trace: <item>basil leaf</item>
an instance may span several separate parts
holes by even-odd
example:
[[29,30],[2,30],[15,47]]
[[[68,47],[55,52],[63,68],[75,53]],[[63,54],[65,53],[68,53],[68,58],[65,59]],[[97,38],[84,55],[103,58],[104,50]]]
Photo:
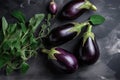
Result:
[[22,72],[20,73],[26,73],[28,71],[29,67],[29,65],[25,62],[24,61],[21,65],[20,71]]
[[32,29],[32,30],[34,33],[36,29],[44,18],[46,16],[43,14],[37,14],[29,20],[29,25]]
[[20,23],[20,25],[22,29],[22,30],[24,34],[27,30],[26,25],[24,23]]
[[50,15],[49,13],[47,16],[47,24],[49,27],[51,23],[50,22],[50,21],[52,17],[51,13]]
[[8,75],[12,73],[14,69],[9,66],[7,66],[6,69],[6,74]]
[[98,25],[102,24],[105,20],[105,18],[103,16],[99,15],[92,15],[90,18],[90,22],[94,25]]
[[9,50],[10,48],[11,42],[9,41],[5,41],[2,47],[5,51]]
[[20,41],[17,40],[14,45],[15,48],[19,50],[21,48]]
[[9,26],[7,30],[8,33],[10,34],[14,33],[15,30],[17,26],[16,22],[15,24],[9,24]]
[[12,34],[9,38],[9,39],[14,41],[14,40],[18,41],[16,40],[20,40],[20,38],[21,38],[23,34],[22,35],[22,30],[17,30],[13,33],[15,34]]
[[19,21],[23,23],[25,23],[25,16],[21,11],[17,10],[15,11],[13,11],[11,15],[17,19]]
[[6,31],[8,27],[8,24],[5,18],[6,17],[2,17],[2,26],[3,34],[6,35]]
[[43,24],[42,26],[41,24],[41,31],[39,32],[39,36],[42,38],[46,36],[45,33],[46,33],[47,25]]

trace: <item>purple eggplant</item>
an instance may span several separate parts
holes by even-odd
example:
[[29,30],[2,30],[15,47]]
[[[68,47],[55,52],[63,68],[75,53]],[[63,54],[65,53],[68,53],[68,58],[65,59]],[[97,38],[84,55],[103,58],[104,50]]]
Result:
[[53,68],[55,70],[66,73],[71,73],[75,72],[78,68],[78,64],[77,60],[74,55],[73,55],[69,52],[61,48],[55,47],[57,48],[53,48],[50,50],[44,49],[41,51],[48,54],[48,59],[50,64],[51,62],[51,65]]
[[52,0],[49,5],[49,12],[53,15],[55,15],[57,12],[57,5],[54,0]]
[[81,44],[82,42],[80,49],[79,48],[79,53],[78,57],[79,59],[81,64],[89,65],[95,63],[98,59],[100,54],[98,46],[93,32],[91,32],[92,26],[88,26],[88,28],[87,33],[86,31],[81,39]]
[[91,3],[87,0],[73,0],[71,1],[64,6],[61,12],[61,15],[62,19],[72,20],[77,18],[85,12],[90,9],[95,10],[97,10],[96,6]]
[[50,34],[46,37],[45,42],[50,45],[57,46],[65,43],[73,39],[80,33],[82,28],[87,25],[88,25],[88,22],[83,22],[85,23],[70,23],[57,27],[52,30],[51,30]]

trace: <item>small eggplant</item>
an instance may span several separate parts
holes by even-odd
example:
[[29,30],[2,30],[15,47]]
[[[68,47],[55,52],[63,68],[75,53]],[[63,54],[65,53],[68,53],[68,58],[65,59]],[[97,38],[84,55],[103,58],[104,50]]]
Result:
[[74,55],[73,55],[69,52],[61,48],[55,47],[57,48],[52,48],[51,50],[43,49],[42,51],[43,53],[47,53],[48,55],[48,59],[50,64],[51,62],[51,66],[54,68],[52,69],[59,71],[63,73],[71,73],[75,72],[78,68],[78,64],[77,60]]
[[57,12],[57,5],[54,0],[52,0],[49,5],[49,12],[53,15],[55,15]]
[[88,25],[88,22],[83,22],[85,23],[70,23],[57,27],[52,30],[51,30],[50,34],[46,37],[45,42],[50,45],[55,46],[57,46],[65,43],[73,39],[80,33],[82,28],[87,25]]
[[79,48],[79,53],[78,57],[80,61],[81,64],[89,65],[95,63],[98,59],[100,54],[98,46],[93,32],[91,32],[92,26],[88,26],[88,28],[87,32],[85,32],[81,40],[82,40],[81,43],[82,43],[80,49]]
[[61,12],[61,15],[62,19],[72,20],[77,18],[85,12],[90,9],[95,10],[97,10],[96,6],[92,4],[92,3],[87,0],[73,0],[71,1],[64,6]]

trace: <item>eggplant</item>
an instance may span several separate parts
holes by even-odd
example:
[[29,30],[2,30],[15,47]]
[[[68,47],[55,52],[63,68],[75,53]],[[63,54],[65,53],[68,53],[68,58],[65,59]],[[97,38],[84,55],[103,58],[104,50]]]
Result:
[[53,15],[55,15],[56,14],[58,10],[57,9],[57,5],[54,0],[52,0],[49,5],[49,12]]
[[61,19],[72,20],[77,18],[88,10],[90,9],[95,10],[97,10],[96,6],[92,4],[92,3],[87,0],[73,0],[71,1],[64,6],[62,10],[60,15],[61,17]]
[[88,28],[87,33],[86,31],[81,39],[81,46],[79,50],[79,54],[78,57],[80,64],[91,65],[89,64],[94,64],[98,59],[100,54],[97,42],[96,41],[94,33],[92,32],[91,31],[92,26],[88,26]]
[[88,25],[88,22],[83,22],[85,23],[70,23],[57,27],[52,30],[51,31],[48,35],[44,40],[45,40],[45,44],[46,42],[48,46],[49,45],[56,46],[61,45],[73,39],[80,33],[82,28],[87,25]]
[[78,68],[78,64],[77,60],[75,56],[69,52],[61,48],[56,47],[49,50],[45,49],[44,49],[41,51],[48,54],[48,60],[51,65],[50,65],[52,68],[53,69],[60,72],[65,73],[71,73],[75,72]]

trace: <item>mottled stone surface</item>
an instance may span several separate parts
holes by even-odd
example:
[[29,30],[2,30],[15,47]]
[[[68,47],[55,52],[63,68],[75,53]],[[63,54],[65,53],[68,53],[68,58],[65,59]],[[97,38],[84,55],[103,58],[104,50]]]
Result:
[[[99,9],[95,12],[89,11],[82,15],[82,16],[75,20],[73,21],[79,21],[77,22],[85,21],[90,15],[94,14],[94,13],[103,15],[106,19],[105,23],[101,25],[94,27],[94,30],[93,30],[96,35],[97,40],[100,48],[101,55],[97,63],[93,65],[86,67],[80,68],[79,70],[72,74],[63,74],[57,75],[59,74],[54,74],[48,69],[50,68],[46,66],[47,62],[45,61],[46,57],[45,56],[41,54],[36,58],[34,58],[29,61],[30,67],[29,71],[24,75],[22,75],[16,72],[8,76],[3,75],[5,74],[0,73],[0,80],[120,80],[120,37],[120,18],[119,20],[120,14],[120,0],[91,0],[98,8]],[[49,0],[0,0],[0,17],[5,16],[9,21],[13,21],[12,20],[10,16],[10,12],[14,10],[22,10],[28,18],[29,18],[35,14],[38,13],[42,12],[43,13],[47,13],[46,9],[47,3],[48,5]],[[72,52],[76,52],[72,50],[79,41],[79,36],[78,38],[71,41],[61,46],[59,47],[61,47]],[[57,3],[59,7],[59,11],[69,0],[55,0]],[[67,22],[62,22],[57,19],[56,19],[52,25],[52,27],[55,27],[62,24],[66,23]]]

